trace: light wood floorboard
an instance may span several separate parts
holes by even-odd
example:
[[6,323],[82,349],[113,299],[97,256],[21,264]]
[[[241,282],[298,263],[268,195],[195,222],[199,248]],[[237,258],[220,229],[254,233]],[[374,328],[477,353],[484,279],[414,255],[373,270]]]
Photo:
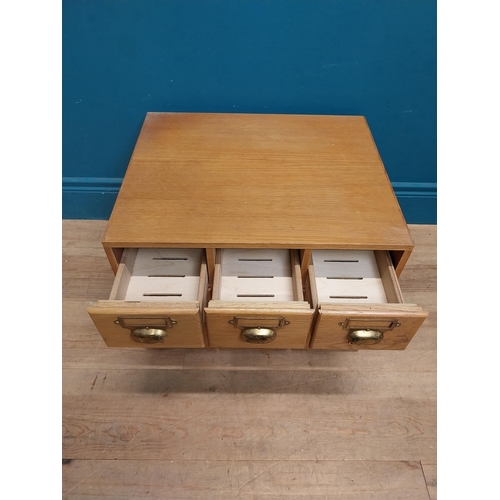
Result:
[[422,462],[422,467],[428,490],[429,494],[430,500],[437,500],[437,464],[434,462],[426,463],[428,462]]
[[320,461],[316,460],[286,461],[242,461],[230,459],[217,461],[209,460],[192,461],[180,460],[132,460],[124,461],[102,460],[75,460],[64,466],[64,498],[105,500],[112,499],[148,499],[152,498],[202,500],[253,500],[257,499],[274,500],[326,500],[376,500],[429,499],[419,462],[361,461]]
[[63,459],[63,498],[68,499],[256,499],[435,499],[436,491],[436,226],[410,226],[416,247],[400,279],[405,302],[418,304],[430,311],[428,319],[405,351],[357,352],[197,349],[191,350],[107,349],[85,310],[92,300],[107,299],[114,277],[100,244],[105,221],[63,221]]

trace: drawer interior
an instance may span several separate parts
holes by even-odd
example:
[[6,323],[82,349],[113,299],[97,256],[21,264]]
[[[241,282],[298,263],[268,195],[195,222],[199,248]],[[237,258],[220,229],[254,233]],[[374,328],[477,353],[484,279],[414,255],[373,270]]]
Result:
[[322,304],[367,304],[402,303],[403,300],[392,262],[387,251],[341,250],[313,250],[310,271],[314,276],[314,280],[310,275],[311,286],[315,289],[313,294],[318,302]]
[[300,268],[297,252],[284,249],[224,249],[218,251],[216,259],[213,299],[227,302],[240,303],[257,302],[282,302],[303,301],[303,295],[300,277]]
[[197,301],[203,296],[204,280],[199,278],[203,275],[204,249],[148,248],[125,249],[122,257],[111,293],[110,300],[136,301],[147,302],[162,302]]

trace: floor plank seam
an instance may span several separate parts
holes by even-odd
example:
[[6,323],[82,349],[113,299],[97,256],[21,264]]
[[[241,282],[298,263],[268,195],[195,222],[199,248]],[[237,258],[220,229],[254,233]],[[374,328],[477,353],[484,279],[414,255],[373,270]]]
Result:
[[429,497],[429,500],[432,500],[431,493],[430,493],[428,484],[427,480],[423,466],[422,460],[421,462],[420,460],[420,465],[423,477],[426,487],[427,493]]

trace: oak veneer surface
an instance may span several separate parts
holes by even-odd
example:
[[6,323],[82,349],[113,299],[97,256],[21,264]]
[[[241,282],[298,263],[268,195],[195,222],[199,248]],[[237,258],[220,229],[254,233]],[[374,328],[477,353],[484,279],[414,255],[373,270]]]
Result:
[[414,245],[364,116],[269,115],[182,113],[148,113],[137,142],[103,240],[105,247],[149,246],[224,247],[348,248],[408,250]]
[[418,303],[431,313],[406,350],[345,352],[316,350],[182,349],[143,349],[107,348],[86,311],[92,300],[108,298],[114,277],[100,243],[106,223],[101,221],[63,221],[63,407],[62,414],[63,498],[68,500],[95,499],[189,499],[244,500],[257,499],[427,500],[436,497],[436,226],[409,226],[416,246],[399,280],[406,303]]

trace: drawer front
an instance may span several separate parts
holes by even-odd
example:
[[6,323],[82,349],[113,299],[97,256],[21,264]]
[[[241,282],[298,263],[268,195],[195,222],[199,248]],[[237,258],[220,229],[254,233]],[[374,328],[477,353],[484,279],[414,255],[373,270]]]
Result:
[[207,307],[206,314],[209,347],[234,348],[303,349],[308,346],[313,310],[309,309],[289,309],[231,308],[215,308]]
[[120,301],[100,301],[87,309],[95,325],[108,347],[171,348],[197,348],[206,346],[202,323],[202,314],[197,303],[189,303],[169,304],[167,308],[149,303],[136,303],[126,304]]
[[311,340],[312,349],[355,350],[365,349],[376,350],[405,349],[427,316],[426,312],[416,305],[404,304],[401,291],[389,252],[377,251],[329,250],[325,251],[313,251],[313,264],[309,266],[308,274],[312,303],[318,308]]
[[328,349],[354,351],[362,349],[375,350],[400,350],[405,349],[425,319],[429,315],[418,306],[403,304],[373,304],[364,306],[322,305],[320,306],[312,334],[311,345],[312,349]]

